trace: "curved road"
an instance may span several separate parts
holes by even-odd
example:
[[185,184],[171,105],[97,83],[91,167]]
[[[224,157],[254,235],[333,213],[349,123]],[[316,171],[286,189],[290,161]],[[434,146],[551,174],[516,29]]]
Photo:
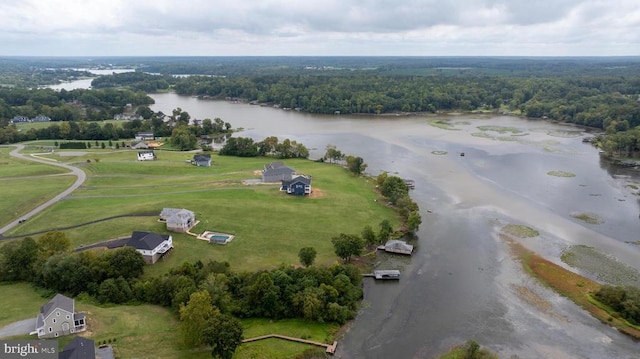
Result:
[[75,182],[67,189],[45,203],[40,205],[29,212],[10,223],[0,229],[0,239],[2,234],[8,231],[18,225],[20,220],[30,218],[62,199],[80,187],[86,178],[85,172],[76,167],[65,164],[48,161],[36,158],[18,153],[26,147],[22,144],[18,144],[15,149],[10,152],[10,155],[17,158],[60,167],[70,170],[77,178]]

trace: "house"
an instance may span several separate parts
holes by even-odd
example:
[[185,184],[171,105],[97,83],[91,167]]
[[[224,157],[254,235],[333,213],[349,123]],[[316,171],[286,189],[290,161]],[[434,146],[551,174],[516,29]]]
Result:
[[307,195],[311,194],[311,177],[303,175],[298,175],[289,180],[282,180],[281,191],[285,191],[289,194],[300,195]]
[[39,115],[30,120],[33,122],[50,122],[51,120],[52,119],[47,116],[41,115]]
[[17,115],[18,116],[14,116],[10,121],[11,124],[20,123],[30,122],[30,120],[29,118],[25,116]]
[[211,165],[211,154],[195,154],[193,157],[192,164],[199,166],[210,167]]
[[63,350],[59,353],[58,358],[61,359],[96,359],[95,341],[78,336],[76,336],[70,343],[65,346]]
[[135,139],[140,141],[147,140],[154,140],[155,138],[153,132],[138,132],[135,137]]
[[264,166],[262,173],[262,182],[276,182],[286,180],[291,180],[293,176],[296,173],[295,170],[285,165],[281,162],[272,162]]
[[150,147],[148,143],[144,141],[135,141],[131,143],[130,147],[133,149],[147,149]]
[[170,208],[164,208],[160,214],[160,220],[166,223],[167,230],[175,232],[185,232],[187,231],[196,224],[194,212],[186,209]]
[[154,160],[157,158],[156,157],[155,153],[151,150],[146,150],[148,151],[139,151],[137,157],[138,161],[145,161]]
[[39,338],[52,338],[72,334],[86,330],[86,319],[84,313],[76,313],[74,309],[74,300],[61,294],[56,294],[50,301],[42,306],[36,320],[36,324],[35,331],[30,334],[37,334]]
[[406,242],[398,240],[388,240],[384,246],[379,246],[378,249],[381,249],[391,253],[405,254],[409,255],[412,253],[414,246],[406,243]]
[[173,248],[172,239],[172,235],[166,235],[149,232],[139,231],[134,231],[125,245],[126,246],[134,247],[138,252],[142,254],[145,261],[149,264],[153,264],[155,263]]

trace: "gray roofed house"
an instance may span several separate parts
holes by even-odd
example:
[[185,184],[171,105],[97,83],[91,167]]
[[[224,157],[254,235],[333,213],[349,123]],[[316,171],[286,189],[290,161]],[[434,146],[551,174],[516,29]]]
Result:
[[211,165],[211,154],[195,154],[193,157],[192,163],[197,166],[201,166],[210,167]]
[[74,310],[74,300],[61,294],[57,294],[51,300],[42,306],[36,320],[36,324],[35,331],[30,334],[37,334],[39,338],[52,338],[79,332],[86,330],[86,319],[84,313],[76,313]]
[[195,225],[195,216],[194,212],[186,209],[180,208],[164,208],[160,214],[160,220],[166,223],[167,230],[178,232],[185,232]]
[[136,140],[153,140],[155,139],[154,134],[153,132],[138,132],[135,137]]
[[285,191],[289,194],[300,195],[308,195],[312,193],[311,186],[311,177],[303,175],[293,176],[291,180],[282,180],[281,191]]
[[153,264],[166,254],[173,248],[171,235],[166,235],[149,232],[139,231],[134,231],[131,236],[131,238],[127,241],[126,246],[134,247],[137,251],[143,255],[143,257],[148,264]]
[[65,346],[63,350],[59,353],[58,358],[61,359],[96,359],[95,341],[89,339],[77,336],[69,343]]
[[262,172],[262,182],[277,182],[285,180],[291,180],[293,176],[296,173],[295,170],[285,165],[281,162],[272,162],[266,165],[265,166]]

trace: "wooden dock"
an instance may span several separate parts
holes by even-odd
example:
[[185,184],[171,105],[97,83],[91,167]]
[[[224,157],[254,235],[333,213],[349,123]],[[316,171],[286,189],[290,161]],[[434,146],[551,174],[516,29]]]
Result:
[[246,343],[261,340],[272,338],[276,338],[285,340],[307,344],[326,348],[326,353],[330,354],[334,354],[336,350],[337,346],[337,341],[334,341],[333,344],[329,344],[298,338],[292,337],[276,334],[270,334],[262,336],[244,339],[241,343]]
[[415,180],[408,179],[404,179],[404,183],[407,187],[407,188],[411,189],[415,189]]
[[372,277],[376,279],[377,280],[399,280],[400,278],[400,271],[398,270],[375,270],[373,273],[363,274],[363,277]]

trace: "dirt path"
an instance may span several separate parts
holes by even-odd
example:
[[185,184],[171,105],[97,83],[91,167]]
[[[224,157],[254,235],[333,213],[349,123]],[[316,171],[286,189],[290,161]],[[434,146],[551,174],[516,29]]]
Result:
[[82,185],[86,179],[86,175],[83,171],[76,167],[61,163],[56,163],[36,158],[31,156],[27,156],[20,153],[25,147],[23,144],[18,144],[15,149],[10,152],[10,155],[17,158],[60,167],[70,170],[77,178],[75,182],[68,188],[50,200],[38,206],[17,219],[1,228],[0,229],[0,239],[3,238],[3,234],[17,226],[21,221],[29,219],[62,199],[70,194]]

